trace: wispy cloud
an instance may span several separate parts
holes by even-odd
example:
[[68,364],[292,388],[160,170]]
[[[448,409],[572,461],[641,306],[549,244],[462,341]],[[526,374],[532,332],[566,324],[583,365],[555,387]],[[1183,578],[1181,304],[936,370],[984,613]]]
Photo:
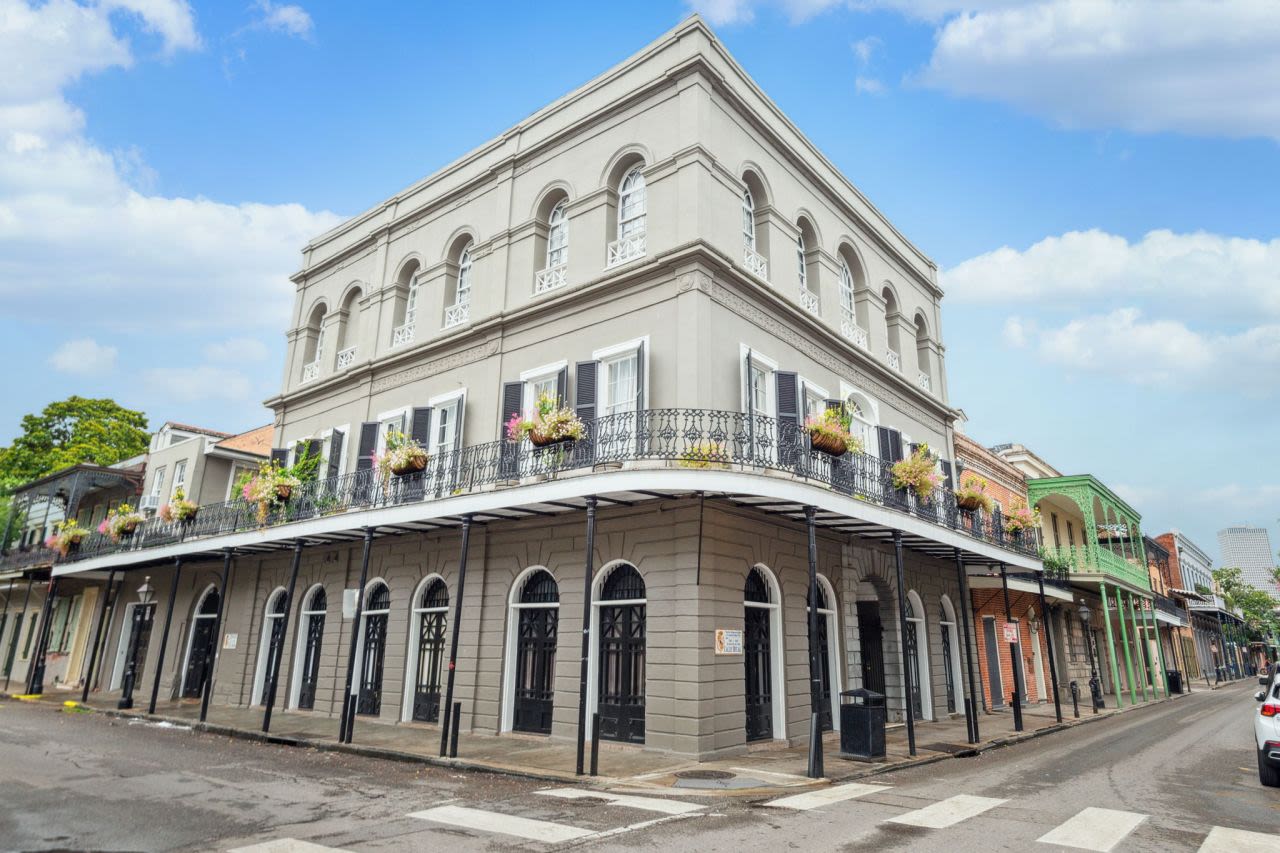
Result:
[[80,338],[66,341],[52,353],[48,360],[53,368],[61,372],[84,377],[109,374],[116,365],[118,351],[115,346],[103,345],[91,338]]
[[271,31],[306,40],[312,40],[314,33],[314,23],[309,13],[298,4],[280,4],[265,0],[256,0],[254,6],[255,16],[249,28]]

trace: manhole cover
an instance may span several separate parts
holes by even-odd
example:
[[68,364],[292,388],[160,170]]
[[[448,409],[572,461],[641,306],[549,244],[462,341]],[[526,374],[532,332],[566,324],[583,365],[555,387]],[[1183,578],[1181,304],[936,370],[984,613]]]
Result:
[[729,772],[716,770],[690,770],[674,773],[675,777],[680,779],[710,781],[717,780],[725,780],[734,778],[735,774]]

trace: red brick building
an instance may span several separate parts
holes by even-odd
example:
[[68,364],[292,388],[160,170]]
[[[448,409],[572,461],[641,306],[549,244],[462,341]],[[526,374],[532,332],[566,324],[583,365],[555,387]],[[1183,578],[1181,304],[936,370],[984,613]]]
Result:
[[[1010,707],[1015,686],[1015,665],[1018,679],[1024,686],[1024,703],[1052,701],[1052,677],[1044,614],[1040,608],[1037,579],[1033,576],[1022,572],[1008,574],[1008,620],[1006,616],[1004,586],[998,572],[976,574],[970,569],[969,583],[976,637],[975,651],[985,709],[991,711]],[[992,512],[997,510],[1003,515],[1027,503],[1026,479],[1019,470],[963,434],[957,433],[954,438],[959,469],[957,486],[980,484],[992,501]],[[1071,601],[1071,593],[1056,586],[1046,586],[1046,599]],[[1005,639],[1005,624],[1015,624],[1018,638],[1015,650]]]

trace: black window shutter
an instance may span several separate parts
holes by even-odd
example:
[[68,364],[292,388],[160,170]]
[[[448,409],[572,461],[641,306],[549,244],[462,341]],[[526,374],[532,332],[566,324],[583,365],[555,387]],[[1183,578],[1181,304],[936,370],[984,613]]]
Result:
[[340,430],[334,430],[331,432],[328,463],[328,477],[337,477],[340,471],[344,446],[344,433]]
[[567,366],[560,370],[557,376],[557,404],[560,406],[566,406],[568,402],[568,370]]
[[596,419],[597,409],[597,394],[599,365],[598,361],[577,362],[575,369],[575,412],[582,421],[590,421]]
[[824,402],[826,410],[840,410],[843,406],[843,402],[835,399],[826,399]]
[[361,424],[356,467],[356,471],[369,470],[373,467],[373,455],[377,447],[378,435],[380,426],[379,422],[365,422]]
[[954,484],[952,472],[952,466],[951,462],[943,458],[940,462],[944,477],[945,487],[949,490],[954,490]]
[[277,462],[282,466],[287,466],[288,462],[289,452],[287,448],[272,448],[270,457],[273,462]]
[[800,435],[799,427],[800,415],[799,382],[797,373],[785,371],[774,371],[775,380],[777,419],[777,438],[780,464],[784,466],[795,464],[799,457]]
[[645,386],[646,378],[644,369],[645,367],[645,350],[644,343],[642,342],[637,346],[636,355],[636,391],[635,408],[638,413],[644,409],[645,394]]
[[506,438],[505,427],[512,415],[520,413],[522,409],[522,401],[524,385],[522,382],[507,382],[502,385],[501,399],[502,403],[502,417],[500,427],[502,438]]
[[899,431],[890,429],[891,444],[893,455],[893,461],[900,461],[905,458],[903,450],[902,435]]
[[432,407],[418,407],[412,409],[411,433],[410,437],[424,448],[430,446]]
[[305,442],[305,449],[308,457],[319,458],[323,448],[323,441],[320,439],[310,439]]

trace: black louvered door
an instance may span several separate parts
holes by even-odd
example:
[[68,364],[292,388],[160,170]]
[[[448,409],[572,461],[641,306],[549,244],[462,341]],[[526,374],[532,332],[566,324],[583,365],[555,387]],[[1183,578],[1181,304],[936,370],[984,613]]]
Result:
[[859,629],[859,641],[861,653],[861,666],[862,686],[866,689],[884,695],[885,691],[885,682],[883,648],[883,631],[878,602],[872,601],[858,601],[856,605]]
[[549,734],[551,730],[554,690],[554,676],[558,623],[558,608],[524,608],[519,611],[517,646],[517,669],[513,728],[518,731]]
[[601,605],[600,610],[600,695],[599,708],[602,737],[609,740],[643,744],[645,736],[645,662],[646,606],[641,604]]
[[300,709],[310,710],[314,708],[325,622],[325,614],[311,614],[307,619],[307,630],[304,640],[306,644],[302,669],[298,705]]
[[364,638],[361,660],[361,676],[357,706],[357,713],[364,715],[376,715],[380,713],[383,675],[385,656],[385,643],[388,617],[386,613],[366,616]]
[[[201,698],[208,662],[212,659],[211,646],[214,641],[213,633],[215,620],[210,618],[195,618],[182,691],[182,698]],[[149,634],[150,626],[149,621],[145,631]]]
[[749,742],[773,737],[772,704],[773,700],[770,628],[770,611],[766,608],[746,606],[745,611],[744,634],[744,661],[746,684],[746,737]]

